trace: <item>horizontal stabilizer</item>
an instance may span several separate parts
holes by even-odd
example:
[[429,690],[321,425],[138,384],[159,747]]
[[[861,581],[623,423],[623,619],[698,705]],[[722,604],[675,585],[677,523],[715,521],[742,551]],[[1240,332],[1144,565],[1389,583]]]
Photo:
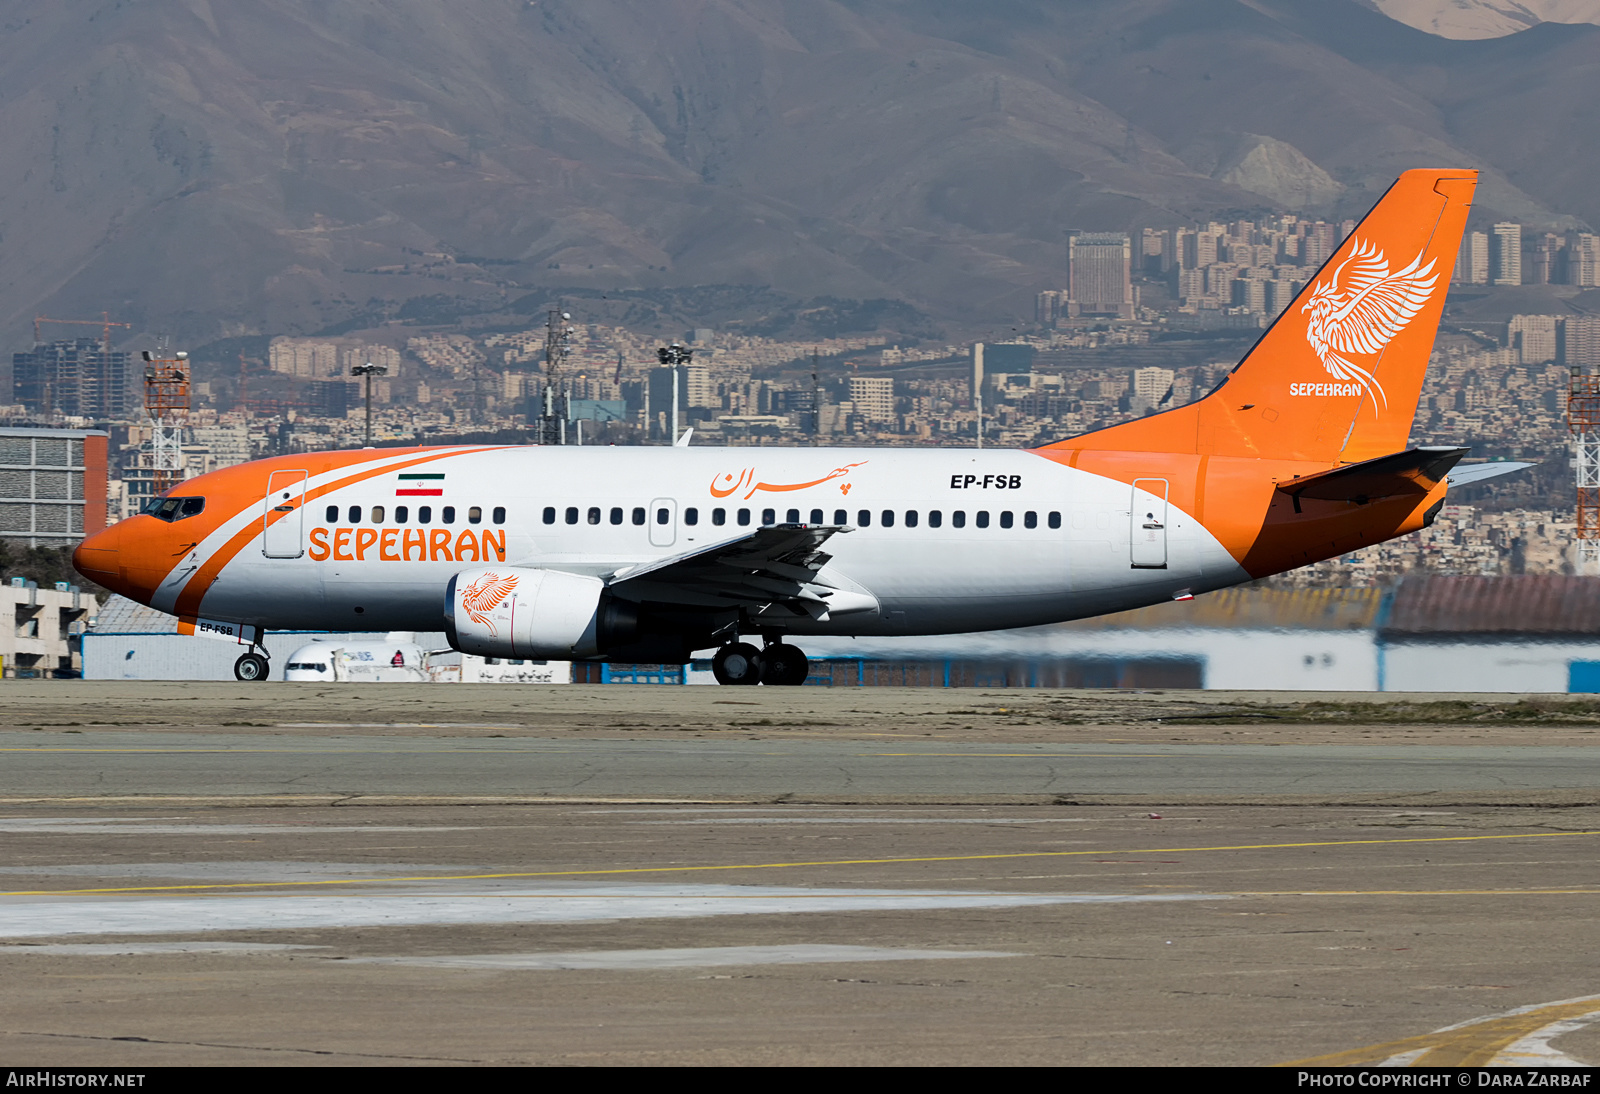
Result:
[[1535,465],[1529,462],[1497,461],[1453,467],[1448,476],[1449,486],[1455,488],[1477,483],[1525,469]]
[[1277,489],[1293,497],[1297,505],[1301,499],[1309,499],[1363,503],[1373,499],[1407,495],[1418,496],[1426,495],[1451,473],[1452,468],[1470,449],[1454,447],[1421,447],[1277,483]]

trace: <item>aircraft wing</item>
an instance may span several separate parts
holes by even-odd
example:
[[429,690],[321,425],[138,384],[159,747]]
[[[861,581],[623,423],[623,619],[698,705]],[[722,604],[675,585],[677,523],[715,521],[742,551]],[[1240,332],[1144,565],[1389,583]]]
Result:
[[1279,482],[1276,489],[1294,498],[1297,508],[1302,498],[1363,503],[1372,499],[1405,495],[1425,495],[1447,477],[1456,463],[1468,452],[1467,448],[1428,446],[1413,449]]
[[795,524],[766,526],[729,540],[612,573],[606,585],[627,599],[712,608],[742,608],[753,614],[808,616],[818,618],[877,608],[875,597],[835,587],[821,578],[820,571],[832,559],[821,547],[834,535],[850,530],[844,527]]

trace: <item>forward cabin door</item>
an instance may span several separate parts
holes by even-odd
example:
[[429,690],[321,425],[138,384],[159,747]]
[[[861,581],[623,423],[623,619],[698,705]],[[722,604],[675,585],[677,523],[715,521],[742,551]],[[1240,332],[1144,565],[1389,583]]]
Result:
[[1167,513],[1168,479],[1134,479],[1130,515],[1131,567],[1136,568],[1163,569],[1167,567]]
[[308,474],[306,470],[285,470],[271,473],[264,503],[264,515],[263,554],[270,558],[298,558],[304,554],[303,521],[303,500]]

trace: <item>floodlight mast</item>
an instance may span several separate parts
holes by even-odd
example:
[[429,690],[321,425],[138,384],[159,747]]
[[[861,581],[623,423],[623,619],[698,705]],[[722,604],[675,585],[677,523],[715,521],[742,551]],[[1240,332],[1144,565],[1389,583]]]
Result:
[[351,375],[364,378],[365,382],[365,448],[372,448],[372,379],[374,375],[381,376],[387,374],[387,366],[379,365],[368,362],[362,365],[352,366]]
[[680,367],[692,364],[693,350],[675,341],[666,346],[658,348],[657,355],[661,365],[672,367],[671,426],[670,431],[672,443],[675,447],[679,440]]

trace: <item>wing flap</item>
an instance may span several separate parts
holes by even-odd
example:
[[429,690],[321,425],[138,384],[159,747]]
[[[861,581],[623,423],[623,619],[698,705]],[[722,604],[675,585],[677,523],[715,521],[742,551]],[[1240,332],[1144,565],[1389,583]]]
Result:
[[[754,614],[783,614],[825,619],[832,606],[829,600],[836,595],[831,584],[818,576],[832,557],[821,548],[834,535],[851,530],[841,526],[788,524],[763,527],[731,539],[612,574],[607,586],[629,599],[717,609],[742,608]],[[867,610],[866,599],[875,610],[876,600],[864,594],[849,594],[839,604],[841,613]]]

